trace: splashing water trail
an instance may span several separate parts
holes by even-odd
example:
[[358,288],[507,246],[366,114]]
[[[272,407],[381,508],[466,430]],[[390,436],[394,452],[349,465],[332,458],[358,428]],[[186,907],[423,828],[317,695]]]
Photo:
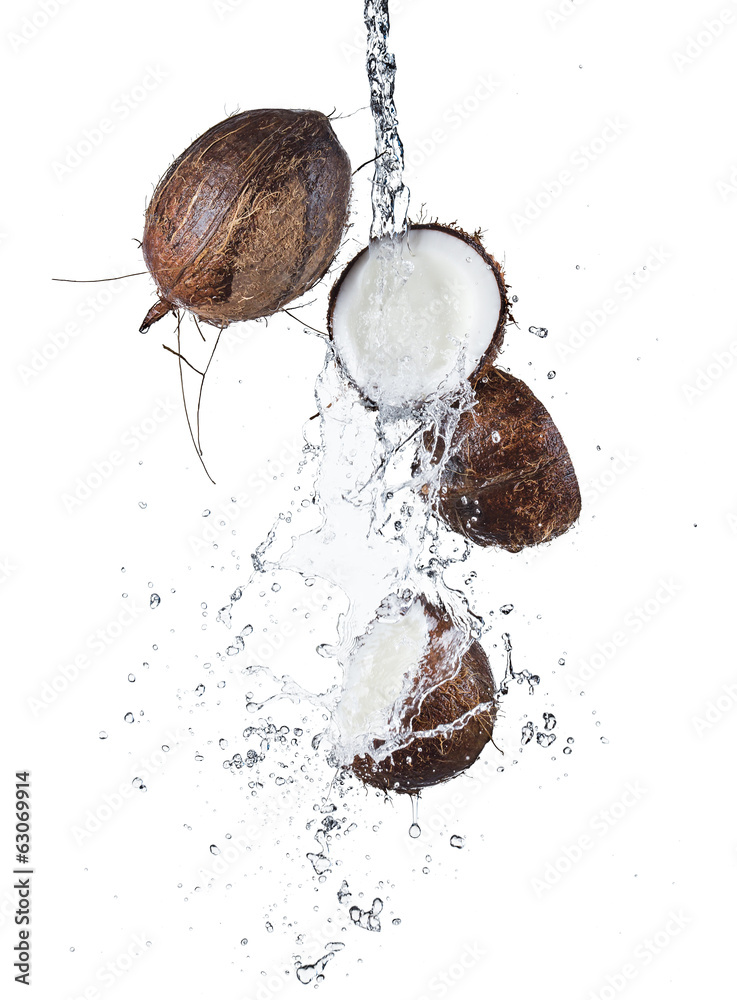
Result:
[[387,39],[389,28],[389,0],[365,0],[364,15],[368,36],[366,64],[371,92],[371,106],[376,132],[376,163],[372,189],[373,220],[371,230],[371,239],[400,236],[406,232],[409,201],[409,191],[403,180],[404,157],[402,144],[398,132],[398,122],[394,99],[396,64],[394,55],[387,50]]

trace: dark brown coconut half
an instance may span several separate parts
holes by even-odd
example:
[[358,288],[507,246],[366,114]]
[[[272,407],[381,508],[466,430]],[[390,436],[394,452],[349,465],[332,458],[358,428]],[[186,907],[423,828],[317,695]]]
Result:
[[232,322],[269,316],[309,289],[325,274],[338,249],[346,223],[351,181],[350,163],[326,116],[317,111],[262,109],[234,115],[205,132],[178,157],[160,181],[147,208],[143,242],[144,259],[161,295],[142,323],[142,332],[173,308],[189,309],[202,321],[223,327]]
[[362,740],[372,751],[354,755],[351,768],[363,782],[383,790],[412,793],[447,780],[465,771],[478,757],[491,738],[496,711],[496,689],[486,653],[477,641],[469,641],[447,614],[420,597],[397,621],[379,621],[356,645],[348,665],[342,702],[335,715],[347,746]]
[[578,518],[582,506],[577,478],[564,442],[548,411],[523,382],[510,374],[488,366],[476,380],[474,388],[477,399],[475,406],[462,414],[451,445],[451,453],[442,474],[438,499],[438,510],[449,526],[481,546],[494,545],[515,552],[525,547],[547,541],[565,532]]
[[500,348],[510,312],[502,268],[482,245],[478,234],[471,236],[460,229],[434,224],[412,225],[401,240],[381,239],[364,249],[348,264],[331,290],[327,326],[342,370],[367,400],[380,405],[405,408],[435,397],[450,395],[478,370],[481,362],[493,362]]

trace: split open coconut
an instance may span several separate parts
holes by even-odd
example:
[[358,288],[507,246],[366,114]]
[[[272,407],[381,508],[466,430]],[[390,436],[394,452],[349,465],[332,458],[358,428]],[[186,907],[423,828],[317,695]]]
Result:
[[341,369],[367,400],[382,407],[412,407],[439,396],[451,396],[478,369],[482,360],[493,361],[500,348],[509,310],[502,270],[494,258],[485,251],[478,236],[471,236],[461,230],[435,224],[412,225],[404,238],[375,240],[349,263],[331,292],[327,324]]
[[453,621],[448,613],[420,596],[400,612],[377,618],[369,630],[357,642],[344,664],[344,692],[333,717],[342,754],[363,783],[388,791],[412,793],[450,779],[470,767],[491,739],[497,704],[493,677],[484,649]]
[[546,408],[522,380],[488,365],[474,382],[475,405],[461,414],[441,476],[437,502],[438,511],[451,528],[482,546],[494,545],[516,553],[524,547],[548,541],[568,530],[581,514],[581,500],[578,482],[568,451],[558,430]]

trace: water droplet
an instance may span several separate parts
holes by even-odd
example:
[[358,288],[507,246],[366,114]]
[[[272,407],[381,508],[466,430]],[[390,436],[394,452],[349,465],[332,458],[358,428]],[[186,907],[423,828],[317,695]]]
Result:
[[511,613],[514,609],[514,605],[510,604],[504,604],[499,609],[502,614],[507,615]]
[[160,605],[161,599],[159,595],[155,593],[150,595],[150,608],[156,608]]
[[148,504],[142,501],[139,501],[138,506],[142,509],[146,509]]
[[134,674],[129,672],[127,680],[131,683],[135,682],[136,678]]
[[197,686],[194,693],[199,696],[201,696],[205,691],[205,685],[202,683],[198,685]]
[[241,939],[240,943],[242,946],[246,946],[248,943],[248,939],[244,937],[244,938]]
[[220,855],[221,851],[219,847],[215,844],[211,844],[209,849],[211,854],[216,855]]
[[529,328],[529,332],[542,339],[546,338],[548,334],[548,330],[542,327],[530,326]]
[[499,443],[501,439],[501,436],[498,431],[494,430],[491,434],[491,439],[493,443]]
[[129,712],[124,715],[124,721],[127,723],[132,724],[134,721],[134,717],[132,712]]
[[546,748],[552,745],[552,744],[556,739],[556,737],[554,733],[537,732],[537,743],[541,746]]
[[551,713],[543,712],[544,728],[547,730],[551,730],[555,728],[557,724],[557,720],[555,716]]
[[460,849],[465,846],[465,838],[459,835],[453,835],[450,839],[450,845],[455,848]]
[[228,742],[226,739],[222,738],[219,741],[219,747],[222,749],[226,749],[228,746]]
[[550,381],[556,377],[556,373],[553,369],[547,373],[547,377]]
[[604,744],[608,744],[609,742],[609,740],[605,737],[601,736],[603,737],[600,737],[600,742],[602,742]]
[[104,731],[100,731],[99,734],[99,738],[100,740],[104,740],[108,738],[108,733]]
[[267,921],[265,925],[265,928],[268,933],[272,933],[274,929],[272,924],[271,923]]
[[279,592],[281,589],[281,585],[276,582],[272,584],[271,588],[272,592]]
[[522,728],[521,737],[521,741],[523,746],[528,744],[532,740],[534,736],[534,728],[532,722],[528,721]]
[[210,515],[212,510],[208,509],[204,509],[202,512],[202,517],[206,517]]

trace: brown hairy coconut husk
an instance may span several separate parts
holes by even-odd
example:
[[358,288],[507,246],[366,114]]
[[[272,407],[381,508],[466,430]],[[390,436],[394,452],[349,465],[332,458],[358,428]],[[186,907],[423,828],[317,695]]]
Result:
[[442,473],[437,501],[439,513],[451,528],[482,546],[494,545],[516,553],[524,547],[545,542],[567,531],[580,515],[581,499],[577,478],[568,452],[560,434],[548,412],[522,380],[491,366],[486,366],[474,383],[476,404],[462,415],[450,446],[450,456]]
[[[368,402],[411,407],[433,396],[452,394],[464,379],[474,376],[484,364],[493,362],[501,348],[506,324],[512,320],[502,266],[485,250],[478,231],[472,235],[457,227],[434,223],[411,223],[404,237],[374,241],[348,263],[331,289],[328,312],[328,329],[342,372]],[[406,281],[397,278],[405,261],[413,268]],[[386,271],[381,270],[381,260],[389,261]],[[396,252],[401,246],[401,260]]]
[[[451,779],[469,768],[491,740],[497,708],[497,692],[487,656],[478,641],[465,642],[465,651],[459,656],[448,652],[463,634],[446,612],[421,599],[428,626],[428,639],[425,650],[413,672],[409,689],[402,703],[387,706],[387,720],[393,716],[399,719],[398,736],[400,748],[381,758],[381,749],[385,741],[376,738],[373,743],[378,760],[368,753],[353,758],[352,769],[364,783],[388,792],[416,793],[422,789]],[[435,732],[440,726],[445,728],[436,735],[420,735]]]
[[146,213],[143,246],[144,260],[158,287],[160,299],[150,310],[141,327],[142,332],[173,308],[184,308],[201,320],[217,326],[271,315],[314,285],[326,273],[340,245],[347,218],[351,181],[351,165],[326,116],[317,111],[262,109],[237,114],[212,127],[188,147],[170,167],[157,186]]

